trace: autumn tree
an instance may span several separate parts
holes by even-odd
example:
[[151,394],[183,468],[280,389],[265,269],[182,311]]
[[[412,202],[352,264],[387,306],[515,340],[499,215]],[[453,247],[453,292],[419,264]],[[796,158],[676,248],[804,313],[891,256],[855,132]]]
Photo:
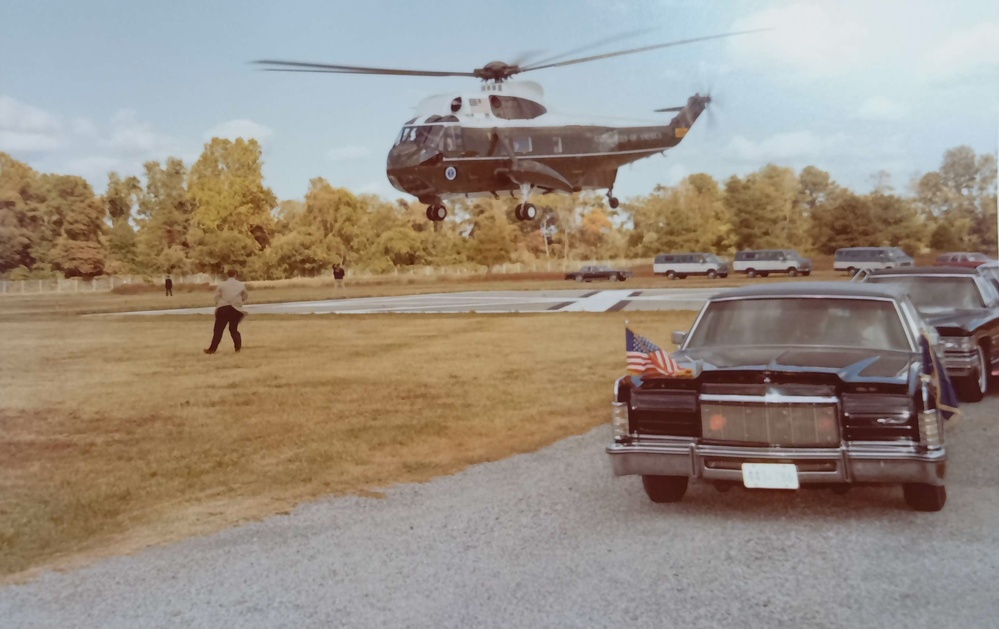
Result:
[[38,215],[36,194],[39,184],[39,175],[29,167],[4,153],[0,153],[0,274],[23,266],[25,272],[32,268],[37,261],[34,244],[40,236],[37,229]]
[[50,252],[50,261],[54,269],[62,271],[67,277],[81,276],[92,277],[103,273],[107,256],[107,248],[105,240],[107,209],[83,178],[74,176],[50,175],[46,177],[48,184],[47,204],[52,214],[59,217],[60,232]]

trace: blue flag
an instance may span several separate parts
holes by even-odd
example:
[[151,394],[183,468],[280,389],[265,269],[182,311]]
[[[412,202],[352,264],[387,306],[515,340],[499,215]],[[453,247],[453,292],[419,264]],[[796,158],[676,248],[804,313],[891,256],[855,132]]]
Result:
[[927,336],[922,334],[921,341],[923,364],[923,374],[929,377],[937,409],[946,421],[959,412],[958,408],[959,404],[955,390],[945,368],[940,362],[938,356],[931,348]]

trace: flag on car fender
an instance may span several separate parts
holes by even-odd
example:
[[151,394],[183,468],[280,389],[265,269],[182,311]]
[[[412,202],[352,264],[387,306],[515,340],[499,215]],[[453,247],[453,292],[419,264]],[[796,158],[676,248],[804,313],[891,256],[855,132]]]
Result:
[[627,368],[629,372],[640,375],[689,376],[693,373],[688,369],[679,367],[672,357],[650,340],[635,333],[626,326],[626,358]]
[[946,421],[959,412],[959,404],[955,390],[951,381],[936,352],[932,350],[929,339],[925,333],[920,338],[923,362],[923,377],[930,385],[937,409]]

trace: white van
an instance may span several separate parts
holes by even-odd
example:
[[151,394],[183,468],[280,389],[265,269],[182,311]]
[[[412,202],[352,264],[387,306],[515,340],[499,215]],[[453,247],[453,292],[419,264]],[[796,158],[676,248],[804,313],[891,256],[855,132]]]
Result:
[[914,266],[914,260],[899,247],[852,247],[836,249],[833,267],[835,271],[844,271],[851,275],[853,275],[862,270],[881,269],[887,269],[910,266]]
[[792,277],[800,275],[809,276],[812,270],[812,260],[802,257],[794,250],[745,250],[737,252],[732,267],[734,273],[744,273],[751,278],[758,276],[766,277],[771,273],[786,273]]
[[729,272],[729,263],[712,253],[677,253],[675,254],[659,254],[654,261],[653,270],[655,274],[664,276],[670,279],[682,279],[690,275],[703,275],[711,279],[718,277],[727,277]]

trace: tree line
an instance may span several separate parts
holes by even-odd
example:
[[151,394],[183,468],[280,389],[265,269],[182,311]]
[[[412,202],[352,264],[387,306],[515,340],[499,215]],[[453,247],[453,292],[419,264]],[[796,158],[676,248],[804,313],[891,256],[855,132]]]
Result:
[[706,174],[693,174],[674,186],[658,185],[649,195],[630,199],[612,211],[598,192],[537,195],[538,221],[516,222],[511,198],[464,200],[452,205],[453,220],[428,222],[423,204],[401,199],[391,202],[374,195],[357,195],[320,177],[312,179],[304,199],[279,201],[263,180],[261,146],[254,140],[212,138],[190,169],[178,158],[146,162],[142,178],[110,172],[105,193],[99,196],[80,176],[41,173],[0,152],[0,276],[9,279],[95,276],[105,274],[221,273],[228,268],[240,268],[249,279],[275,279],[323,274],[337,263],[378,273],[409,266],[495,265],[549,259],[576,260],[650,257],[663,252],[706,251],[727,255],[746,248],[795,248],[804,253],[828,254],[843,246],[900,246],[911,254],[932,250],[996,251],[996,156],[978,155],[966,145],[947,150],[938,170],[915,177],[904,194],[894,190],[885,172],[876,174],[874,191],[860,195],[838,184],[824,171],[809,165],[800,172],[771,163],[744,177],[730,176],[723,184]]

